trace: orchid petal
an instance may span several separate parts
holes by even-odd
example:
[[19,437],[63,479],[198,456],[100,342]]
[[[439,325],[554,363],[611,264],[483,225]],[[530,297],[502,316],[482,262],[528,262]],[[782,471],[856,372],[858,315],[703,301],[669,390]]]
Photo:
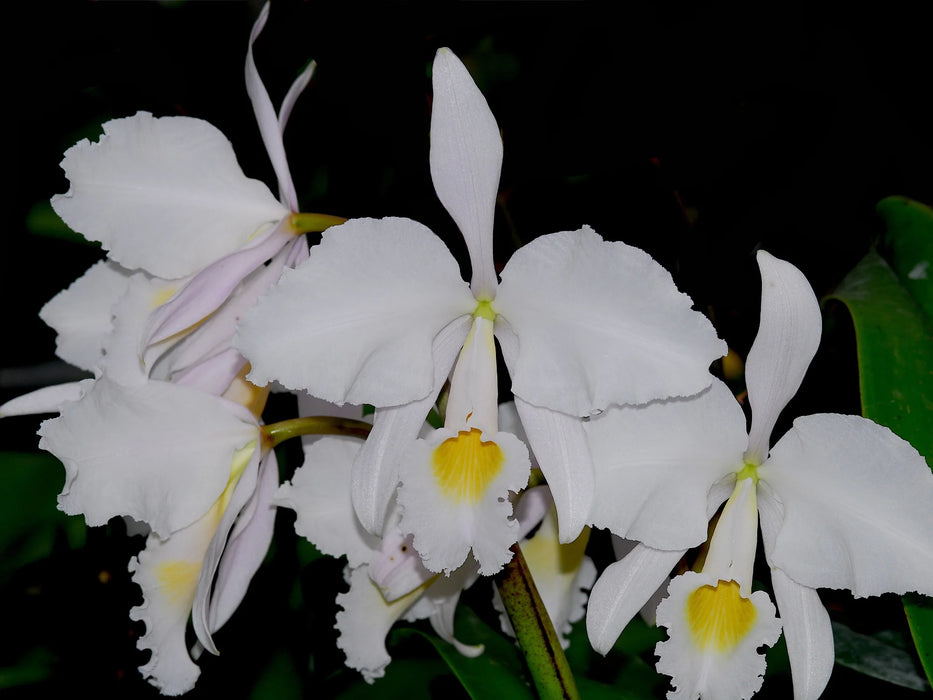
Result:
[[85,274],[43,306],[39,313],[40,318],[57,332],[56,354],[67,362],[91,372],[99,365],[106,339],[112,331],[112,308],[127,289],[129,272],[111,261],[100,261],[87,270]]
[[668,693],[668,698],[748,698],[760,689],[766,665],[765,657],[757,651],[763,645],[771,646],[780,638],[782,623],[776,618],[774,606],[765,591],[757,591],[749,595],[742,593],[743,604],[752,606],[747,625],[735,639],[704,639],[710,646],[701,646],[691,626],[690,614],[697,615],[697,610],[688,611],[688,599],[701,588],[716,589],[730,584],[718,581],[715,575],[689,571],[671,580],[668,597],[662,601],[657,610],[658,624],[668,628],[670,638],[656,646],[655,653],[659,658],[657,669],[660,673],[671,676],[674,690]]
[[149,318],[164,300],[169,298],[185,285],[188,280],[163,280],[139,271],[129,278],[125,292],[113,309],[113,330],[104,347],[105,354],[101,361],[101,368],[107,376],[124,385],[136,385],[145,383],[149,377],[149,373],[160,357],[177,339],[165,344],[146,348],[140,344]]
[[586,625],[589,642],[595,650],[604,655],[610,651],[625,627],[664,582],[686,550],[667,551],[653,549],[642,544],[636,544],[624,558],[608,566],[600,575],[591,591],[587,608]]
[[280,106],[278,118],[278,124],[280,133],[284,136],[284,132],[294,106],[298,98],[310,82],[316,68],[316,62],[311,60],[302,72],[298,75],[289,88]]
[[[521,543],[521,550],[542,601],[558,636],[562,647],[566,649],[569,645],[568,635],[571,631],[571,624],[583,617],[587,600],[587,591],[592,588],[597,574],[595,564],[584,553],[589,533],[568,544],[558,542],[557,512],[552,506],[534,536]],[[514,631],[503,608],[499,608],[502,630],[514,637]],[[501,607],[501,599],[496,590],[495,599]]]
[[252,241],[250,245],[214,261],[196,274],[177,294],[160,306],[152,315],[147,324],[147,328],[142,340],[143,346],[162,341],[187,329],[202,321],[224,303],[237,286],[251,273],[279,251],[293,236],[284,219],[276,228]]
[[346,555],[350,566],[354,568],[368,563],[381,544],[379,538],[365,531],[353,512],[350,492],[351,466],[363,443],[353,438],[324,436],[304,446],[304,465],[296,469],[291,480],[280,487],[275,498],[276,504],[296,510],[295,531],[310,541],[323,553],[336,557]]
[[496,275],[493,260],[493,223],[503,151],[499,128],[484,97],[460,60],[448,48],[441,48],[436,55],[432,70],[433,98],[431,125],[430,166],[434,186],[439,199],[452,217],[463,235],[469,252],[472,270],[471,290],[477,299],[490,300],[496,296]]
[[576,417],[532,405],[516,397],[515,404],[539,466],[549,485],[557,508],[561,543],[575,540],[589,520],[594,494],[594,470],[582,420]]
[[224,548],[210,602],[210,628],[213,633],[224,625],[241,602],[253,577],[266,556],[274,532],[275,510],[272,498],[278,486],[278,469],[275,452],[271,451],[263,459],[259,468],[259,483],[249,502],[241,510]]
[[281,127],[267,91],[258,73],[253,55],[253,45],[264,27],[269,15],[270,3],[265,2],[251,30],[245,66],[246,89],[250,99],[262,138],[278,181],[282,201],[293,211],[298,211],[297,197],[288,166],[283,137],[284,123]]
[[514,508],[514,517],[519,523],[519,538],[523,539],[534,529],[538,526],[553,506],[553,500],[550,489],[546,484],[525,489],[518,498]]
[[114,261],[129,269],[143,269],[153,275],[167,279],[185,277],[242,246],[259,228],[282,219],[289,213],[261,182],[244,177],[230,144],[220,131],[205,121],[186,117],[155,118],[144,111],[132,117],[112,120],[103,125],[104,134],[96,145],[84,139],[66,152],[62,165],[72,186],[66,194],[52,197],[52,207],[70,227],[91,240],[101,241]]
[[643,406],[612,408],[584,423],[595,467],[595,497],[589,521],[596,527],[607,528],[617,535],[642,542],[657,549],[687,549],[706,541],[708,524],[707,499],[710,486],[726,475],[740,470],[747,439],[743,411],[728,388],[715,379],[711,387],[695,397],[657,402]]
[[447,378],[470,327],[471,317],[463,316],[450,324],[435,337],[432,347],[434,362],[433,387],[424,398],[402,405],[375,409],[373,427],[353,465],[351,488],[354,508],[365,529],[372,533],[381,534],[385,521],[386,513],[399,480],[399,465],[403,455],[422,430],[427,416]]
[[459,276],[459,266],[441,241],[425,227],[408,219],[353,220],[324,232],[322,241],[298,268],[286,270],[276,287],[256,305],[241,323],[236,344],[253,365],[250,381],[262,385],[275,378],[291,390],[301,389],[332,402],[396,406],[427,397],[434,387],[433,339],[450,322],[473,311],[476,303]]
[[19,396],[0,405],[0,418],[12,416],[29,415],[60,412],[65,404],[79,400],[90,387],[94,380],[89,379],[80,381],[44,387],[29,393]]
[[412,622],[423,619],[428,619],[432,627],[440,637],[455,647],[459,653],[469,658],[475,658],[484,652],[484,644],[470,645],[460,641],[455,637],[454,621],[456,608],[462,592],[471,586],[477,578],[477,564],[472,558],[468,557],[467,562],[448,576],[436,576],[435,580],[431,583],[402,616],[405,621]]
[[821,414],[796,419],[792,428],[771,450],[771,458],[759,468],[759,476],[783,503],[784,517],[768,555],[771,566],[780,568],[797,583],[813,588],[847,588],[857,596],[914,591],[933,595],[933,508],[933,478],[925,461],[911,445],[886,428],[861,417]]
[[127,515],[149,524],[157,535],[163,538],[200,518],[223,491],[229,477],[234,451],[259,438],[257,425],[246,422],[233,403],[183,387],[155,381],[138,386],[122,387],[104,376],[94,382],[81,400],[62,407],[61,417],[45,421],[40,428],[40,448],[53,453],[63,462],[67,474],[65,483],[58,506],[68,514],[84,513],[88,525],[102,525],[115,515]]
[[[248,454],[248,460],[235,465],[230,474],[239,474],[235,481],[231,480],[219,500],[218,509],[221,514],[214,534],[205,553],[199,575],[197,589],[192,608],[193,628],[199,643],[212,654],[219,654],[211,635],[221,624],[214,618],[211,602],[213,596],[215,577],[234,525],[246,506],[253,498],[256,492],[261,454],[259,449],[254,447]],[[250,571],[246,581],[237,581],[243,585],[240,591],[229,591],[237,605],[239,601],[237,594],[243,595],[253,572]],[[224,621],[236,606],[226,607],[232,601],[227,599]],[[253,553],[252,562],[258,566],[262,559]],[[245,452],[238,458],[244,460]]]
[[157,366],[153,368],[153,378],[172,378],[179,372],[202,362],[203,358],[212,356],[230,349],[240,319],[256,302],[280,277],[287,255],[283,249],[266,265],[261,265],[240,283],[230,296],[192,332],[188,334],[162,355]]
[[[445,428],[435,431],[426,439],[414,442],[402,460],[400,474],[402,484],[398,490],[398,502],[402,509],[401,531],[414,534],[413,545],[421,555],[424,566],[433,572],[451,571],[461,566],[471,549],[483,575],[495,573],[512,558],[510,547],[518,538],[518,523],[513,519],[509,491],[517,492],[527,484],[530,466],[525,445],[508,433],[473,435],[479,431],[460,431]],[[470,482],[470,475],[459,473],[453,478],[462,477],[465,482],[448,483],[437,473],[436,452],[443,443],[461,440],[479,440],[481,444],[497,451],[499,459],[492,472]]]
[[502,273],[498,295],[493,306],[519,339],[518,355],[508,363],[514,394],[529,403],[577,416],[587,416],[612,404],[641,404],[660,398],[694,395],[710,385],[709,364],[727,350],[704,315],[692,310],[689,297],[677,291],[668,272],[643,251],[619,242],[606,242],[588,226],[577,231],[552,234],[537,238],[514,253]]
[[815,700],[820,696],[829,680],[835,662],[833,633],[829,616],[820,599],[816,590],[797,583],[775,567],[772,571],[772,584],[783,627],[791,669],[795,700]]
[[745,375],[752,416],[746,460],[760,465],[767,457],[770,436],[779,415],[799,387],[819,344],[822,326],[820,308],[812,289],[804,276],[796,267],[763,251],[759,251],[757,257],[762,279],[761,317],[758,333],[746,360]]
[[193,365],[173,375],[173,382],[179,385],[191,387],[203,392],[219,396],[224,394],[237,376],[244,368],[247,362],[234,348],[228,348]]
[[145,633],[137,642],[138,649],[152,651],[149,661],[139,668],[141,675],[165,695],[179,695],[193,688],[200,672],[198,666],[191,660],[186,643],[186,629],[196,591],[199,573],[204,554],[215,531],[219,517],[218,509],[214,507],[198,520],[162,541],[155,535],[149,536],[144,550],[130,561],[128,569],[133,574],[132,579],[142,589],[143,603],[130,609],[130,619],[144,622],[146,629]]
[[347,593],[337,594],[337,604],[344,609],[337,613],[335,626],[338,631],[337,646],[347,655],[346,665],[360,672],[368,684],[383,676],[391,658],[385,647],[385,639],[392,626],[423,592],[417,590],[392,603],[386,603],[379,590],[370,578],[367,565],[351,570],[349,576],[350,588]]

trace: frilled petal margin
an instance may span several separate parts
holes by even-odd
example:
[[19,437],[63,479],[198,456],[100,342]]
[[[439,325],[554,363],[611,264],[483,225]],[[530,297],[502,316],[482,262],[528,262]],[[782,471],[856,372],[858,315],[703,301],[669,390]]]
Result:
[[291,480],[280,487],[275,498],[277,504],[293,509],[296,513],[295,531],[315,544],[322,553],[337,557],[346,555],[350,566],[355,568],[368,563],[380,544],[379,538],[363,529],[353,510],[350,491],[351,466],[361,447],[361,442],[355,438],[325,436],[304,447],[304,465],[296,469]]
[[413,534],[414,547],[421,555],[425,567],[432,571],[449,571],[461,567],[471,549],[483,575],[495,573],[513,557],[509,548],[518,538],[518,522],[513,519],[509,491],[517,492],[527,484],[529,471],[528,451],[525,445],[509,433],[485,434],[477,430],[456,431],[445,428],[434,431],[426,440],[417,440],[403,456],[398,500],[402,510],[401,530]]
[[365,565],[352,570],[347,577],[350,584],[349,592],[337,595],[337,604],[344,609],[337,613],[335,628],[340,632],[336,644],[345,653],[347,666],[359,671],[369,684],[384,675],[386,666],[392,660],[385,647],[385,639],[392,626],[423,592],[418,589],[391,603],[387,603],[369,575],[369,567]]
[[691,309],[691,299],[677,290],[669,273],[643,251],[620,242],[606,242],[589,227],[539,237],[515,252],[503,270],[494,309],[503,316],[520,341],[517,357],[509,363],[513,394],[530,403],[577,416],[587,416],[612,404],[641,404],[660,398],[694,395],[711,384],[709,364],[727,351],[706,317]]
[[131,619],[144,622],[146,629],[145,634],[137,642],[138,649],[151,651],[150,660],[140,668],[140,673],[165,695],[179,695],[193,688],[200,671],[189,655],[185,634],[194,599],[203,558],[221,517],[221,510],[218,503],[196,522],[163,540],[154,535],[148,537],[145,549],[130,561],[129,567],[133,580],[142,589],[143,603],[129,610]]
[[61,416],[41,423],[39,448],[49,451],[63,462],[67,476],[58,506],[67,514],[84,514],[88,525],[103,525],[113,516],[126,515],[148,524],[157,535],[164,538],[203,517],[227,485],[233,453],[258,437],[258,425],[248,422],[237,404],[176,385],[155,381],[127,388],[104,377],[95,380],[81,400],[63,405]]
[[274,379],[292,389],[303,389],[330,402],[395,406],[425,398],[434,388],[434,362],[432,344],[436,335],[450,322],[473,311],[476,303],[459,274],[459,267],[442,241],[419,223],[406,219],[357,219],[324,231],[322,241],[298,268],[286,270],[277,286],[244,318],[235,344],[252,363],[251,381],[261,386]]
[[142,269],[156,276],[168,279],[187,276],[240,247],[264,225],[282,220],[289,212],[261,182],[246,177],[241,171],[231,145],[224,135],[208,122],[188,117],[156,118],[144,111],[134,116],[105,122],[99,143],[83,140],[66,151],[62,166],[72,186],[66,194],[52,197],[52,207],[71,228],[104,245],[113,260],[129,269]]
[[[668,693],[668,698],[748,698],[760,689],[766,665],[765,657],[757,651],[763,645],[772,646],[781,635],[781,625],[766,591],[756,591],[749,597],[741,596],[734,582],[719,582],[715,576],[691,571],[673,578],[667,596],[657,608],[657,623],[668,628],[670,639],[658,644],[655,651],[659,658],[656,670],[672,677],[673,691]],[[708,597],[719,595],[723,586],[727,588],[727,595],[736,598],[723,602],[718,600],[708,601]],[[719,605],[727,605],[730,609],[724,614]],[[717,593],[710,593],[718,586]]]

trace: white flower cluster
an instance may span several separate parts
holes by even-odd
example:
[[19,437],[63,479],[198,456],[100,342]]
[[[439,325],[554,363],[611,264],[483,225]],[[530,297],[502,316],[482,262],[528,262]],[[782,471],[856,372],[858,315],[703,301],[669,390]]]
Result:
[[[642,250],[604,239],[589,227],[539,236],[517,251],[497,275],[492,230],[503,152],[498,123],[464,65],[449,49],[439,49],[433,65],[430,168],[437,195],[464,237],[473,274],[466,283],[457,261],[437,236],[415,220],[396,218],[346,220],[300,213],[281,138],[292,107],[315,65],[298,77],[277,114],[256,71],[251,49],[268,16],[268,4],[254,26],[246,59],[247,88],[278,182],[279,196],[242,173],[226,137],[203,120],[142,114],[108,122],[98,143],[78,142],[62,162],[72,188],[52,205],[69,227],[102,244],[108,256],[43,308],[43,317],[57,332],[60,357],[95,374],[93,379],[41,390],[0,406],[0,414],[56,412],[40,429],[41,447],[59,457],[67,472],[59,507],[97,526],[121,515],[148,527],[146,546],[128,565],[145,599],[130,615],[147,626],[139,646],[152,652],[141,672],[166,695],[187,692],[199,676],[196,658],[239,605],[271,542],[276,505],[296,510],[296,529],[326,554],[347,557],[348,593],[339,594],[338,642],[350,665],[372,682],[388,665],[385,636],[397,619],[426,619],[465,655],[483,653],[454,636],[453,615],[462,590],[506,565],[520,541],[559,636],[585,612],[592,647],[605,654],[634,615],[661,590],[657,620],[670,634],[658,647],[658,670],[674,678],[671,697],[747,698],[759,690],[765,665],[759,649],[786,635],[796,697],[817,698],[828,680],[834,660],[830,622],[816,589],[846,588],[861,596],[910,591],[933,594],[933,475],[915,449],[886,429],[857,416],[806,416],[771,447],[776,420],[801,383],[822,335],[820,309],[808,282],[794,265],[759,251],[762,291],[761,326],[746,365],[751,428],[731,391],[708,371],[727,346],[660,265]],[[363,404],[375,407],[368,437],[305,437],[305,464],[282,486],[263,409],[271,383],[299,395],[302,416],[323,413],[360,419]],[[604,528],[628,543],[626,555],[600,573],[583,553],[589,528]],[[776,601],[751,589],[759,522]],[[709,520],[720,514],[701,570],[668,578],[685,552],[706,542]],[[499,397],[497,343],[511,381],[511,397]],[[432,429],[425,419],[443,393],[443,426]],[[190,615],[198,642],[191,650],[184,640]],[[303,234],[328,229],[310,250]],[[529,488],[529,476],[539,471],[547,486]]]

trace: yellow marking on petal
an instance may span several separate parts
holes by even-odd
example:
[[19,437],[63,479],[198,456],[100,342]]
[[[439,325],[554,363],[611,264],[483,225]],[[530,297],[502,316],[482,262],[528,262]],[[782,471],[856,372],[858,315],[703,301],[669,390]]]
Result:
[[160,564],[156,569],[156,577],[165,596],[173,603],[178,602],[192,596],[196,587],[200,571],[200,563],[185,561],[170,561]]
[[749,478],[753,479],[753,484],[757,486],[759,479],[758,473],[757,473],[759,465],[751,463],[745,463],[742,469],[737,472],[736,477],[736,489],[744,479]]
[[734,581],[719,581],[715,587],[707,585],[697,589],[688,596],[686,603],[687,620],[693,641],[701,649],[727,653],[740,643],[752,628],[757,616],[757,612],[753,603],[740,595],[739,584]]
[[473,504],[480,499],[491,482],[501,471],[505,458],[501,448],[494,442],[481,440],[481,432],[475,428],[468,431],[462,431],[455,437],[447,439],[433,451],[433,473],[438,485],[445,496],[456,502],[466,501]]
[[178,290],[176,286],[171,286],[158,290],[153,296],[151,305],[153,309],[159,307],[169,300]]

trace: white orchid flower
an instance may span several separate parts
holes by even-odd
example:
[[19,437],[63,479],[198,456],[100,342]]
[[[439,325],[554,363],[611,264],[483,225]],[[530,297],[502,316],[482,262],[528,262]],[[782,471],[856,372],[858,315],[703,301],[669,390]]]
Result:
[[[657,611],[658,623],[667,627],[670,639],[658,645],[659,671],[674,677],[671,697],[746,698],[759,690],[766,662],[756,649],[777,640],[783,623],[796,699],[815,698],[824,690],[835,656],[830,622],[816,588],[846,588],[858,597],[912,591],[933,594],[933,474],[916,450],[889,430],[861,417],[826,414],[801,417],[769,451],[769,438],[780,413],[796,392],[817,349],[821,332],[820,307],[803,274],[792,265],[761,251],[757,255],[762,279],[761,327],[746,362],[747,397],[754,413],[748,435],[744,413],[724,384],[717,382],[697,398],[660,402],[642,407],[616,409],[589,422],[587,428],[597,468],[597,497],[593,523],[640,543],[603,573],[591,593],[587,616],[588,635],[595,649],[606,654],[626,624],[663,583],[680,556],[706,539],[707,522],[730,492],[701,571],[675,577]],[[766,593],[751,591],[759,519],[780,621]]]
[[343,610],[337,614],[338,646],[347,656],[347,665],[361,673],[368,683],[382,676],[391,658],[385,647],[385,640],[392,626],[400,619],[409,621],[428,619],[439,636],[455,646],[463,654],[474,657],[482,652],[484,647],[467,645],[456,639],[453,628],[454,614],[461,592],[477,579],[477,565],[471,560],[448,576],[440,576],[426,569],[411,544],[411,537],[399,530],[399,514],[394,506],[390,512],[384,536],[373,535],[362,527],[353,510],[350,494],[350,467],[362,447],[358,439],[338,437],[322,437],[312,441],[304,439],[305,464],[295,471],[292,479],[281,486],[276,496],[277,504],[296,510],[296,532],[310,540],[326,555],[347,557],[346,578],[350,586],[349,592],[337,595],[337,601]]
[[[471,285],[461,279],[458,264],[438,237],[415,221],[397,218],[354,220],[326,232],[305,263],[290,271],[241,323],[236,344],[253,365],[250,380],[260,384],[275,380],[333,402],[376,405],[374,427],[353,467],[353,504],[365,529],[380,533],[398,481],[406,526],[429,568],[448,571],[458,566],[471,550],[486,573],[502,566],[519,531],[510,519],[509,492],[525,486],[529,464],[517,438],[498,429],[495,336],[502,348],[519,412],[558,506],[561,541],[573,541],[586,523],[593,494],[592,469],[580,419],[616,403],[644,402],[666,396],[695,394],[709,385],[708,364],[726,350],[705,318],[690,309],[690,300],[675,289],[669,274],[644,252],[621,243],[607,242],[589,228],[539,237],[514,254],[497,279],[492,252],[492,229],[503,147],[495,117],[464,66],[449,49],[441,49],[434,60],[430,164],[436,192],[464,236],[472,265]],[[424,420],[455,364],[444,428],[415,443]]]

